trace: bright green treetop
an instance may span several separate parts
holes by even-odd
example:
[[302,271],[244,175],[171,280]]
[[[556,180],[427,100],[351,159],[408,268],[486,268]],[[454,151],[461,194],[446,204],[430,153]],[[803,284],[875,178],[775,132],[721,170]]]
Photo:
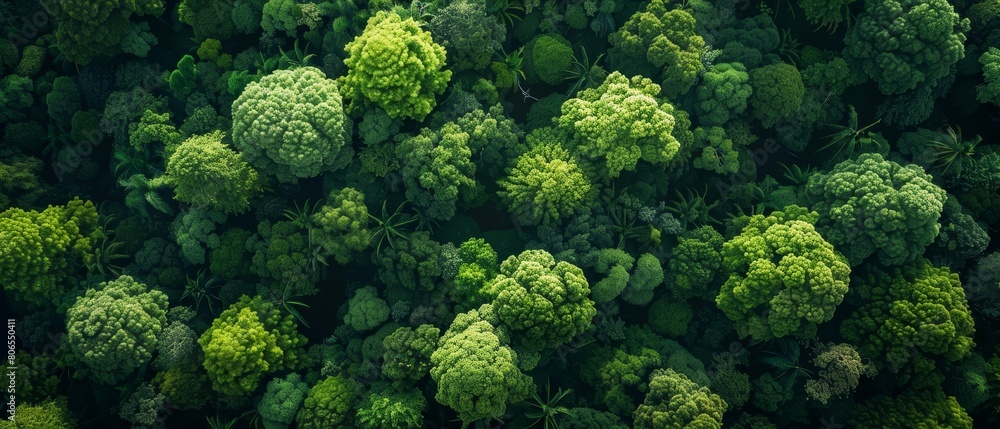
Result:
[[240,396],[248,395],[255,390],[264,375],[285,368],[295,367],[299,361],[300,349],[307,340],[297,332],[293,316],[283,313],[271,303],[265,302],[258,296],[251,299],[244,295],[240,300],[221,313],[213,322],[211,327],[201,335],[198,341],[205,355],[204,366],[215,390],[223,395]]
[[384,375],[393,381],[416,382],[427,374],[430,368],[430,357],[437,346],[441,330],[433,325],[425,324],[415,328],[401,327],[392,333],[383,340],[383,361],[382,370]]
[[678,238],[678,245],[674,248],[672,257],[668,260],[667,273],[667,283],[672,293],[676,298],[685,299],[696,297],[712,300],[715,296],[712,286],[716,283],[715,280],[722,276],[719,273],[722,261],[721,253],[724,239],[712,226],[702,226]]
[[282,287],[289,286],[294,295],[307,295],[313,293],[320,274],[318,267],[323,265],[316,261],[315,248],[311,247],[309,232],[296,222],[286,221],[279,221],[272,224],[270,221],[264,221],[257,225],[258,235],[253,235],[245,247],[252,255],[250,270],[267,283]]
[[970,28],[969,20],[959,16],[947,0],[888,0],[865,2],[866,12],[860,16],[845,38],[847,57],[861,64],[865,73],[877,83],[881,91],[887,95],[901,94],[921,86],[933,86],[937,81],[950,73],[951,67],[964,57],[965,32]]
[[900,384],[923,378],[936,367],[935,357],[941,357],[954,363],[969,355],[973,347],[974,322],[958,274],[952,272],[946,267],[934,267],[924,259],[913,266],[898,267],[886,272],[872,268],[855,284],[862,306],[840,327],[844,338],[859,346],[859,351],[863,357],[875,359],[876,363],[893,373]]
[[579,154],[604,166],[607,175],[613,178],[619,176],[620,172],[634,170],[639,159],[656,164],[663,164],[671,160],[680,148],[680,144],[672,134],[675,125],[674,110],[672,105],[657,98],[660,88],[649,79],[639,76],[630,79],[615,71],[599,87],[582,90],[577,97],[568,100],[561,106],[562,115],[558,119],[559,127],[569,134],[571,144]]
[[381,281],[391,288],[402,288],[414,291],[431,291],[439,284],[442,272],[441,263],[441,244],[430,238],[430,234],[426,231],[418,231],[410,235],[408,240],[395,241],[395,247],[387,246],[377,261],[380,265],[378,274]]
[[478,173],[484,173],[491,177],[499,177],[504,171],[517,157],[521,153],[527,149],[524,143],[524,134],[520,125],[504,113],[504,109],[499,103],[486,110],[476,109],[455,120],[460,128],[469,135],[468,144],[473,154],[473,160],[476,164]]
[[329,193],[325,204],[310,219],[317,228],[313,232],[315,241],[323,246],[325,253],[331,255],[338,264],[345,265],[351,261],[356,254],[368,247],[371,234],[367,227],[369,223],[369,214],[364,202],[364,194],[353,188],[345,188],[338,190],[334,190]]
[[704,125],[723,125],[732,117],[742,114],[746,109],[748,100],[753,91],[749,83],[749,75],[744,65],[740,63],[724,63],[715,65],[705,72],[695,91],[696,99],[695,109],[699,122]]
[[531,41],[531,63],[533,72],[541,81],[551,85],[556,85],[567,79],[567,72],[573,65],[574,52],[569,42],[560,36],[554,37],[550,35],[542,35]]
[[699,127],[694,130],[694,134],[697,146],[692,163],[694,167],[714,172],[720,174],[736,174],[740,169],[738,149],[734,147],[733,141],[727,135],[725,129],[719,126]]
[[87,365],[94,380],[104,384],[114,384],[130,378],[135,370],[149,362],[157,346],[158,336],[166,325],[167,296],[158,290],[149,290],[145,284],[137,282],[127,275],[114,280],[102,283],[77,299],[67,312],[67,328],[70,347],[74,354]]
[[470,238],[457,249],[460,262],[456,276],[452,280],[453,286],[449,290],[449,294],[456,302],[460,309],[473,309],[490,302],[492,297],[488,295],[484,289],[495,277],[499,272],[499,266],[498,255],[491,245],[481,238]]
[[167,163],[166,175],[153,182],[160,182],[174,186],[175,200],[228,214],[239,214],[249,209],[249,200],[260,188],[256,171],[248,165],[241,155],[222,143],[223,133],[217,131],[211,134],[190,137],[178,146],[171,155]]
[[344,316],[344,323],[359,331],[366,331],[378,327],[389,318],[389,307],[385,300],[381,299],[376,288],[369,285],[358,290],[350,300],[348,313]]
[[19,299],[34,304],[50,303],[62,295],[65,287],[63,283],[78,263],[92,260],[92,247],[99,234],[97,230],[98,215],[93,203],[75,198],[64,206],[51,206],[40,212],[12,208],[0,213],[0,282],[6,291]]
[[794,205],[786,208],[784,212],[775,212],[768,216],[752,215],[740,234],[724,243],[722,251],[723,267],[729,275],[716,299],[717,306],[735,323],[737,331],[741,337],[751,336],[758,341],[791,335],[807,338],[815,335],[817,325],[831,319],[837,306],[847,293],[851,270],[845,258],[817,232],[813,225],[819,215]]
[[5,418],[0,420],[0,429],[71,429],[79,427],[73,413],[69,410],[66,396],[48,400],[36,404],[18,403],[16,409],[16,419],[12,421]]
[[749,101],[754,115],[764,127],[769,128],[780,120],[789,116],[796,112],[802,104],[805,90],[800,71],[790,64],[778,63],[754,69],[749,72],[750,81],[753,91]]
[[357,382],[343,376],[331,376],[321,381],[310,389],[304,402],[296,417],[299,429],[322,429],[348,427],[352,427],[357,405],[362,388]]
[[644,401],[634,412],[634,428],[642,429],[721,429],[723,415],[728,405],[719,395],[713,393],[706,387],[700,386],[681,373],[676,372],[672,369],[659,369],[653,371],[650,378],[649,389]]
[[283,378],[274,378],[268,384],[265,392],[256,408],[262,419],[266,428],[288,427],[293,421],[297,412],[301,406],[309,389],[308,384],[302,381],[300,375],[295,372]]
[[131,122],[128,126],[128,136],[129,144],[137,151],[141,153],[151,152],[174,146],[182,142],[183,138],[170,118],[170,113],[158,114],[151,110],[145,110],[137,122]]
[[263,5],[262,12],[261,28],[267,33],[272,34],[283,30],[288,37],[294,37],[296,34],[296,29],[299,20],[302,16],[302,9],[300,5],[293,0],[269,0]]
[[406,186],[406,197],[418,207],[426,210],[426,215],[434,219],[445,220],[451,219],[459,202],[472,203],[483,193],[475,181],[476,166],[471,160],[472,152],[468,145],[469,135],[462,131],[455,123],[448,123],[438,131],[432,131],[426,128],[418,135],[405,140],[397,146],[396,153],[401,163],[403,179]]
[[687,92],[697,79],[703,68],[701,57],[705,42],[695,31],[696,22],[693,16],[686,10],[670,7],[671,0],[653,0],[643,10],[632,15],[619,30],[607,38],[612,47],[609,51],[609,62],[618,69],[629,75],[644,75],[652,77],[659,77],[665,95],[672,99]]
[[921,390],[908,390],[900,394],[891,396],[881,395],[860,405],[854,412],[850,422],[852,427],[859,429],[895,429],[928,428],[973,429],[973,420],[954,397],[946,395],[939,386],[935,386]]
[[537,147],[517,158],[517,163],[505,179],[500,179],[499,184],[502,189],[498,194],[518,221],[525,225],[549,224],[556,223],[568,218],[586,206],[591,198],[591,183],[567,151],[554,143]]
[[521,372],[518,366],[518,356],[507,344],[507,337],[495,327],[496,322],[491,306],[485,304],[480,309],[458,314],[450,327],[441,339],[438,348],[431,356],[431,377],[437,385],[435,400],[455,410],[465,424],[488,417],[500,417],[505,413],[507,404],[526,399],[535,388],[531,378]]
[[487,288],[491,295],[495,296],[494,307],[501,322],[512,330],[518,333],[517,337],[531,350],[549,346],[556,346],[567,342],[590,327],[592,319],[596,314],[595,303],[589,298],[590,290],[588,282],[580,268],[565,261],[556,262],[553,256],[544,250],[527,250],[516,256],[511,256],[501,263],[500,273]]
[[978,87],[978,98],[980,102],[984,103],[988,102],[1000,106],[1000,48],[992,47],[980,56],[979,63],[983,66],[984,84]]
[[359,429],[418,429],[424,427],[424,412],[427,408],[427,401],[421,392],[415,388],[402,390],[391,387],[370,393],[361,403],[357,412],[357,421]]
[[302,67],[290,70],[278,70],[248,85],[232,105],[233,124],[232,131],[233,142],[251,164],[266,173],[273,174],[282,182],[294,182],[301,178],[313,177],[325,172],[338,170],[350,163],[353,153],[350,146],[351,124],[344,111],[337,83],[325,77],[321,70],[311,67]]
[[445,65],[446,53],[444,48],[433,42],[430,33],[422,29],[419,23],[410,18],[403,20],[398,14],[381,11],[369,19],[363,33],[345,46],[348,57],[343,61],[348,69],[347,75],[341,78],[345,95],[351,99],[351,109],[359,107],[364,103],[373,103],[386,111],[391,118],[409,118],[421,121],[432,111],[436,104],[435,97],[443,93],[452,75],[451,70],[442,70]]
[[923,254],[925,247],[934,241],[940,229],[939,220],[947,195],[945,191],[932,182],[932,177],[916,165],[902,166],[873,152],[840,163],[828,173],[811,175],[805,189],[812,210],[819,212],[820,218],[817,227],[826,239],[847,257],[853,267],[875,253],[883,264],[896,265],[914,260]]

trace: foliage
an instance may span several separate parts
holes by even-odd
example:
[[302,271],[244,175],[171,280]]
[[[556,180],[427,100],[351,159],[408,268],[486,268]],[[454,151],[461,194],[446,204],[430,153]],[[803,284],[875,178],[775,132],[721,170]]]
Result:
[[679,299],[686,299],[692,297],[700,297],[704,299],[714,299],[717,293],[713,285],[721,282],[722,247],[725,240],[712,226],[703,226],[678,237],[678,243],[673,252],[673,257],[669,259],[667,269],[668,285],[672,294]]
[[659,86],[648,79],[638,76],[630,79],[617,72],[609,75],[599,87],[581,91],[576,98],[569,99],[562,106],[562,115],[558,120],[559,127],[569,135],[573,152],[589,160],[598,162],[609,178],[618,177],[622,171],[633,171],[639,159],[660,165],[669,162],[679,150],[680,144],[672,134],[675,125],[674,106],[657,98]]
[[372,103],[384,109],[391,118],[408,118],[421,121],[432,111],[436,104],[435,97],[443,92],[452,75],[452,70],[440,70],[445,64],[445,49],[432,41],[431,34],[421,29],[419,24],[411,18],[403,19],[397,14],[380,11],[370,18],[364,32],[344,47],[349,56],[343,60],[349,71],[340,81],[345,94],[351,101],[351,110],[360,108],[363,103]]
[[794,66],[782,63],[765,66],[751,70],[749,74],[749,81],[753,91],[748,102],[753,110],[754,117],[761,121],[762,126],[769,128],[780,120],[796,112],[802,104],[805,91],[800,72]]
[[768,216],[756,215],[750,217],[740,234],[724,243],[722,251],[722,266],[729,275],[716,299],[717,306],[734,322],[740,337],[750,336],[759,341],[791,335],[808,338],[816,334],[816,325],[830,320],[847,292],[851,271],[846,259],[833,248],[813,226],[819,215],[792,204],[782,212],[775,212]]
[[596,389],[596,398],[602,402],[610,411],[620,416],[630,415],[637,407],[629,395],[634,390],[641,389],[647,374],[661,364],[661,356],[656,350],[646,347],[631,351],[620,345],[617,349],[602,348],[593,353],[583,364],[584,371],[582,377],[585,382]]
[[652,372],[649,384],[649,390],[643,403],[635,410],[635,428],[648,429],[663,427],[675,427],[679,428],[692,427],[722,429],[722,418],[727,406],[725,401],[706,387],[700,386],[693,382],[686,376],[671,369],[659,369]]
[[359,401],[360,387],[356,382],[343,376],[331,376],[322,380],[310,389],[301,408],[296,416],[297,427],[304,429],[316,429],[348,426],[353,422],[356,406]]
[[0,111],[0,120],[5,121],[23,120],[25,118],[24,111],[33,105],[34,101],[31,93],[34,88],[32,80],[16,74],[11,74],[0,79],[0,101],[3,101],[3,107]]
[[848,125],[828,124],[828,126],[838,131],[826,136],[831,140],[819,150],[826,150],[836,147],[837,151],[829,159],[829,163],[853,158],[861,153],[870,152],[884,153],[885,142],[878,133],[874,133],[869,130],[880,123],[881,119],[864,126],[860,126],[857,113],[854,106],[849,106]]
[[400,327],[383,340],[383,350],[384,350],[382,371],[390,380],[413,383],[421,379],[429,372],[431,364],[430,358],[437,345],[441,330],[433,325],[425,324],[414,328]]
[[247,243],[247,250],[253,253],[251,271],[266,282],[283,286],[290,285],[296,295],[311,294],[320,275],[318,267],[323,260],[322,254],[318,252],[319,244],[312,242],[309,232],[296,223],[288,221],[269,222],[265,221],[258,224],[258,235],[252,237]]
[[670,0],[653,0],[640,12],[635,13],[618,30],[607,38],[612,47],[608,55],[609,63],[629,76],[640,75],[654,77],[658,76],[664,95],[668,98],[673,99],[687,92],[697,79],[702,70],[701,53],[705,45],[704,39],[695,32],[695,19],[688,11],[679,8],[669,9]]
[[357,412],[357,420],[359,429],[417,429],[423,427],[424,420],[423,415],[427,407],[426,400],[421,392],[416,389],[401,390],[391,388],[380,391],[375,391],[368,395],[361,403]]
[[157,346],[158,336],[166,325],[167,296],[158,290],[151,290],[127,275],[115,280],[101,283],[77,299],[67,312],[66,326],[71,350],[88,368],[93,379],[103,384],[113,384],[126,380],[139,368],[149,362]]
[[798,3],[802,8],[806,17],[810,23],[825,27],[831,32],[837,29],[840,23],[846,20],[850,23],[851,12],[848,7],[857,0],[837,0],[833,1],[815,0],[799,0]]
[[543,429],[553,428],[558,429],[559,425],[558,423],[562,415],[571,413],[567,407],[559,405],[559,402],[567,396],[572,393],[572,389],[564,390],[560,387],[554,396],[551,393],[550,386],[548,382],[546,384],[546,400],[541,399],[537,392],[532,392],[533,403],[528,403],[539,410],[526,414],[527,417],[536,419],[532,427],[543,421]]
[[274,378],[267,385],[266,390],[256,408],[264,423],[265,427],[288,427],[293,421],[297,412],[304,401],[309,388],[308,384],[301,380],[299,374],[293,373],[283,378]]
[[406,198],[419,208],[426,211],[426,216],[432,219],[447,220],[453,217],[459,201],[468,205],[477,200],[482,192],[475,180],[476,165],[471,162],[472,153],[468,145],[469,135],[453,123],[449,123],[436,132],[425,128],[420,134],[403,140],[396,148],[396,153],[402,167],[401,171],[406,188]]
[[845,54],[850,60],[860,64],[866,75],[876,82],[882,92],[887,95],[901,94],[923,85],[930,86],[949,74],[950,68],[965,56],[963,44],[966,39],[964,33],[969,30],[969,20],[958,15],[947,0],[892,0],[881,2],[866,2],[866,12],[859,16],[857,24],[849,31],[845,39],[846,47]]
[[885,271],[871,268],[860,279],[855,292],[863,304],[841,326],[840,330],[845,339],[859,345],[859,354],[874,359],[879,369],[885,368],[894,375],[899,384],[925,382],[927,375],[935,369],[937,357],[954,362],[966,357],[973,347],[974,324],[959,277],[945,267],[938,268],[925,261],[918,261],[912,264]]
[[582,269],[564,261],[557,262],[548,252],[541,250],[528,250],[515,257],[511,256],[500,264],[500,273],[487,287],[487,293],[494,297],[493,305],[499,321],[518,334],[523,345],[529,349],[538,349],[548,346],[556,346],[567,342],[587,329],[596,313],[593,301],[589,299],[590,289]]
[[298,20],[303,16],[303,7],[293,0],[269,0],[263,5],[262,12],[261,28],[267,33],[273,34],[280,30],[285,32],[288,37],[294,37],[296,33],[296,28],[298,25]]
[[689,325],[693,317],[693,308],[684,301],[674,302],[665,299],[661,299],[652,303],[648,308],[648,325],[654,332],[669,338],[681,338],[687,333]]
[[265,302],[258,296],[252,299],[244,295],[234,304],[221,313],[213,322],[211,327],[200,336],[198,342],[205,355],[204,365],[214,390],[224,395],[241,396],[255,391],[263,376],[284,368],[294,368],[300,358],[300,349],[307,340],[297,332],[295,322],[291,315],[283,315],[272,304]]
[[376,217],[369,213],[369,218],[375,222],[375,226],[369,241],[374,245],[376,250],[375,254],[376,258],[380,257],[381,250],[383,242],[387,242],[394,249],[393,237],[403,240],[408,240],[408,225],[418,221],[420,219],[401,212],[406,202],[401,203],[395,210],[392,215],[388,215],[386,208],[387,200],[382,203],[382,213],[381,217]]
[[527,150],[524,140],[524,132],[518,124],[504,112],[504,108],[499,104],[495,104],[487,110],[481,109],[474,110],[457,119],[456,122],[463,132],[469,134],[468,143],[476,169],[477,173],[485,174],[492,178],[500,176],[509,164],[513,163],[519,155]]
[[826,404],[829,399],[848,396],[856,389],[862,376],[873,377],[876,373],[874,366],[869,363],[865,363],[855,348],[849,344],[818,343],[814,348],[815,357],[812,362],[819,369],[818,378],[807,380],[805,384],[805,391],[810,398]]
[[939,387],[933,387],[923,390],[908,390],[899,395],[889,396],[883,395],[861,405],[852,417],[851,426],[861,429],[897,429],[916,427],[945,427],[959,429],[971,429],[973,425],[972,420],[954,397],[946,396]]
[[16,368],[16,422],[0,419],[0,427],[145,427],[412,429],[427,427],[609,429],[632,427],[767,429],[808,427],[909,428],[996,427],[1000,421],[1000,347],[993,328],[1000,316],[1000,253],[993,242],[1000,219],[1000,151],[994,131],[1000,99],[1000,0],[563,0],[12,0],[0,6],[0,201],[0,303],[16,348],[5,366]]
[[158,393],[149,383],[143,383],[135,390],[121,406],[119,413],[122,419],[139,426],[152,426],[161,418],[160,415],[166,412],[166,398],[162,393]]
[[411,234],[409,239],[399,242],[396,248],[388,248],[378,259],[379,265],[379,278],[387,285],[391,287],[401,287],[407,290],[416,291],[430,291],[434,289],[441,275],[440,254],[440,243],[434,241],[426,230]]
[[575,407],[569,409],[565,416],[560,421],[560,429],[591,429],[595,428],[602,429],[627,429],[627,427],[618,417],[613,414],[596,410],[592,408]]
[[[228,39],[235,29],[231,15],[233,8],[233,2],[219,2],[208,0],[183,0],[180,4],[177,11],[179,21],[192,27],[196,40],[201,41],[211,37],[222,40]],[[260,18],[255,25],[260,26]]]
[[69,61],[82,65],[87,65],[95,58],[116,54],[122,41],[130,32],[131,23],[130,18],[133,14],[158,16],[164,12],[164,3],[160,0],[140,0],[125,2],[102,0],[97,2],[75,1],[58,2],[46,7],[59,23],[55,33],[55,38],[59,49]]
[[316,242],[323,246],[324,253],[330,255],[340,264],[345,265],[353,259],[356,254],[368,247],[371,237],[371,232],[367,229],[369,222],[369,212],[364,203],[364,194],[353,188],[345,188],[329,192],[325,203],[317,212],[312,215],[311,221],[315,226],[314,233]]
[[470,238],[457,249],[458,256],[460,263],[454,277],[450,280],[454,286],[449,290],[449,294],[461,308],[472,309],[489,302],[492,298],[488,293],[487,287],[499,273],[499,266],[498,255],[491,245],[481,238]]
[[435,398],[438,402],[455,410],[464,424],[485,418],[503,416],[507,403],[513,403],[528,397],[534,387],[530,378],[518,369],[518,354],[507,345],[507,338],[502,331],[497,330],[493,307],[485,305],[479,309],[459,314],[440,340],[439,346],[431,356],[431,377],[438,386]]
[[828,173],[811,175],[805,189],[811,208],[820,214],[816,227],[831,244],[845,255],[852,266],[856,266],[873,254],[884,264],[895,265],[916,260],[939,232],[938,222],[946,197],[945,191],[931,182],[931,178],[917,165],[902,166],[877,154],[862,154],[857,159],[841,162]]
[[978,88],[978,100],[982,103],[991,103],[1000,106],[1000,48],[991,47],[988,51],[984,52],[979,59],[979,63],[983,66],[984,84]]
[[[695,157],[692,163],[694,167],[714,172],[720,174],[731,174],[739,171],[739,153],[732,140],[727,136],[724,128],[716,126],[708,128],[699,127],[694,130],[694,134],[696,142]],[[700,154],[696,152],[699,148],[701,150]]]
[[61,297],[65,287],[64,282],[80,264],[88,262],[92,257],[91,247],[97,238],[98,215],[93,203],[75,198],[61,206],[50,206],[41,212],[10,208],[0,214],[0,266],[4,267],[0,272],[0,281],[6,291],[21,300],[34,304],[49,303]]
[[449,69],[456,73],[465,70],[484,70],[489,64],[494,52],[499,49],[506,36],[506,29],[495,17],[487,15],[486,7],[482,3],[473,1],[453,2],[437,11],[428,26],[435,41],[447,50]]
[[224,135],[219,131],[201,136],[193,136],[185,140],[171,154],[167,163],[165,175],[155,180],[153,185],[163,183],[174,187],[175,200],[228,214],[239,214],[249,209],[249,199],[255,195],[260,188],[256,171],[248,165],[241,155],[222,143]]
[[516,164],[507,177],[498,182],[502,189],[498,194],[521,224],[528,225],[558,223],[576,213],[590,198],[591,185],[584,173],[565,149],[555,145],[537,146],[530,151],[518,157]]
[[176,242],[181,247],[181,253],[185,259],[193,264],[205,264],[207,251],[218,248],[222,243],[215,231],[218,225],[226,222],[227,216],[213,211],[197,208],[193,208],[178,216],[174,226]]
[[542,35],[533,40],[531,44],[531,69],[541,81],[550,85],[556,85],[566,79],[566,73],[572,65],[573,57],[572,47],[562,38],[558,38],[547,35]]
[[699,122],[704,125],[721,125],[727,123],[732,118],[742,114],[745,110],[753,90],[749,82],[749,75],[745,66],[740,63],[717,64],[705,71],[695,90],[697,101],[695,108]]
[[16,420],[10,419],[0,419],[0,428],[7,429],[29,428],[62,429],[69,429],[77,427],[77,420],[69,409],[67,398],[62,396],[50,399],[34,404],[19,404],[16,410]]
[[197,357],[197,335],[190,327],[180,320],[175,320],[165,327],[157,339],[157,357],[154,362],[156,366],[161,369],[168,369],[182,366],[189,363]]
[[651,253],[644,253],[637,259],[635,270],[629,278],[628,282],[621,295],[622,300],[631,304],[645,306],[653,299],[655,289],[662,284],[665,277],[660,260]]
[[344,318],[344,323],[360,332],[376,328],[388,319],[389,315],[389,307],[385,300],[379,298],[377,290],[372,286],[367,286],[356,291],[354,295],[348,303],[349,307],[348,313]]
[[233,104],[233,143],[249,163],[263,172],[275,175],[281,182],[293,182],[345,167],[351,160],[354,151],[350,148],[351,123],[344,113],[340,91],[336,82],[326,78],[323,72],[313,67],[301,67],[290,70],[278,70],[247,86]]

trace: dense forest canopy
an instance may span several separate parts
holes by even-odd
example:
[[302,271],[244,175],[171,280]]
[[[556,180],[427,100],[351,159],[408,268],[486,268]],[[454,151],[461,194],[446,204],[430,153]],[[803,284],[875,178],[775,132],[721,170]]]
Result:
[[0,3],[0,305],[7,327],[7,378],[0,429],[139,428],[195,427],[288,429],[551,428],[571,429],[984,428],[1000,426],[1000,244],[1000,102],[1000,0],[19,0]]

